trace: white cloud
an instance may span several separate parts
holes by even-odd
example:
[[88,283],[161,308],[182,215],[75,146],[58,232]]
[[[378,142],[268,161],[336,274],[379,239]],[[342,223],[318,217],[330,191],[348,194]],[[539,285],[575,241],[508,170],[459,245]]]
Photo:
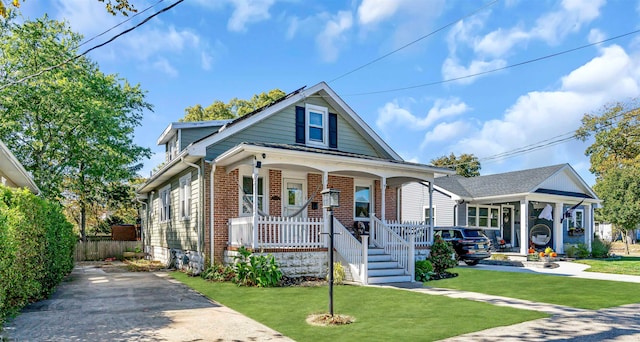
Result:
[[501,59],[497,59],[489,61],[477,60],[473,60],[469,66],[462,66],[456,59],[449,57],[444,61],[442,68],[443,79],[448,80],[462,78],[462,79],[455,81],[462,84],[469,84],[475,81],[479,77],[465,77],[468,76],[473,75],[500,68],[506,66],[506,61]]
[[592,44],[595,43],[602,41],[606,39],[606,35],[601,31],[597,29],[592,29],[589,31],[588,42]]
[[375,124],[382,130],[387,130],[393,126],[414,130],[422,130],[428,128],[437,122],[445,118],[457,116],[468,111],[469,107],[463,102],[456,98],[436,100],[434,104],[425,117],[418,117],[412,113],[409,109],[401,107],[397,100],[386,103],[383,107],[378,110],[378,118]]
[[54,4],[58,12],[57,18],[60,20],[67,20],[74,31],[82,33],[87,39],[115,25],[121,21],[121,17],[113,16],[107,13],[103,3],[97,1],[75,0],[57,0]]
[[250,23],[254,23],[270,19],[269,9],[274,4],[274,0],[231,0],[230,3],[234,6],[234,10],[229,20],[227,28],[231,31],[240,32],[244,32],[247,30],[246,25]]
[[[581,124],[581,119],[585,113],[596,113],[606,104],[617,101],[623,101],[637,95],[640,89],[640,60],[631,57],[621,47],[615,45],[600,49],[601,54],[563,77],[557,90],[531,92],[522,96],[509,108],[505,112],[503,118],[487,121],[479,126],[477,132],[464,137],[459,136],[452,146],[453,151],[476,154],[481,160],[485,157],[512,150],[557,137],[571,135]],[[569,162],[580,164],[586,160],[584,154],[585,144],[577,140],[552,146],[508,160],[507,168],[515,169]],[[438,136],[434,128],[429,139],[434,142],[433,136]],[[505,172],[505,164],[500,169]]]
[[352,27],[353,23],[352,13],[349,11],[340,11],[328,21],[323,31],[318,34],[316,38],[316,42],[324,61],[329,62],[335,61],[338,57],[340,49],[342,46],[346,45],[347,38],[345,33]]
[[465,136],[468,132],[472,130],[472,126],[466,121],[459,120],[451,123],[444,122],[437,125],[430,131],[425,134],[424,139],[420,146],[420,149],[426,149],[430,143],[448,141],[454,139],[458,137]]
[[524,42],[530,38],[530,34],[521,30],[520,28],[515,28],[504,30],[500,28],[486,35],[476,42],[474,47],[475,51],[483,55],[495,57],[499,57],[505,55],[512,47],[520,42]]
[[360,24],[365,25],[377,23],[393,16],[403,1],[398,0],[363,0],[357,10],[359,22]]
[[543,16],[536,21],[536,25],[532,28],[531,33],[536,36],[551,44],[556,44],[570,33],[579,31],[583,24],[589,23],[600,15],[600,8],[607,2],[603,0],[584,1],[580,0],[563,0],[561,9]]
[[154,69],[155,69],[168,75],[172,77],[176,77],[178,76],[178,72],[170,63],[167,59],[163,58],[158,58],[152,65]]
[[172,25],[167,28],[156,27],[140,31],[133,31],[127,35],[127,39],[123,41],[127,48],[122,50],[129,55],[134,56],[139,59],[144,60],[152,56],[161,52],[180,52],[188,48],[200,48],[200,37],[195,33],[187,29],[178,30]]

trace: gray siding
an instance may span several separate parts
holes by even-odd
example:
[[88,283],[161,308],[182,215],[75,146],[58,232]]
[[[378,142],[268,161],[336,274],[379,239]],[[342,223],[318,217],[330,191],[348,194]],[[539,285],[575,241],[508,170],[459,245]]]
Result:
[[[148,222],[146,233],[149,245],[186,250],[197,250],[197,229],[199,209],[200,193],[198,175],[197,170],[190,168],[189,169],[173,178],[168,182],[157,188],[153,195],[150,207],[150,222]],[[191,196],[192,202],[190,220],[183,220],[179,214],[179,178],[191,172]],[[159,191],[164,188],[167,184],[171,184],[171,193],[170,197],[171,209],[171,220],[167,222],[160,222],[160,208]]]
[[[253,125],[242,131],[214,145],[207,148],[207,155],[206,159],[211,159],[216,157],[235,146],[243,142],[269,143],[286,144],[295,144],[295,106],[304,106],[304,103],[300,102],[296,104],[288,107],[266,119]],[[369,143],[340,115],[338,115],[338,150],[348,152],[379,157],[387,158],[388,156],[378,153],[374,147]],[[328,107],[330,113],[337,113],[324,100],[316,98],[308,98],[307,103]]]
[[[402,186],[401,203],[401,219],[404,221],[419,221],[423,220],[425,207],[429,207],[429,192],[427,187],[418,183],[409,183]],[[449,197],[439,192],[434,190],[433,195],[433,205],[435,209],[435,216],[436,220],[435,224],[439,226],[450,226],[454,225],[454,210],[456,203]]]
[[187,147],[187,146],[195,141],[210,135],[218,130],[222,126],[214,126],[210,127],[186,128],[181,129],[181,133],[180,150],[181,151]]

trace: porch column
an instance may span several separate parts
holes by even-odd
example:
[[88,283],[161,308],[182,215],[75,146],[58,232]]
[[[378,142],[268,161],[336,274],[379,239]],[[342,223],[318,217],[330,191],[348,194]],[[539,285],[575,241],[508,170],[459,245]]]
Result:
[[255,250],[258,246],[258,177],[259,171],[257,165],[254,164],[252,178],[253,183],[252,208],[252,223],[253,230],[252,228],[253,237],[252,246]]
[[520,201],[520,254],[527,255],[529,246],[528,215],[529,217],[528,208],[528,202],[530,202],[526,199]]
[[385,201],[386,193],[386,177],[382,177],[381,180],[381,220],[384,222],[386,219],[386,199]]
[[428,189],[429,193],[429,207],[428,238],[429,244],[433,245],[434,226],[433,228],[434,223],[433,216],[433,190],[434,192],[433,184],[433,180],[430,180]]
[[591,247],[593,239],[593,221],[592,208],[591,204],[584,204],[584,219],[585,239],[585,243],[590,251],[591,251]]
[[553,232],[554,240],[554,250],[558,253],[564,253],[563,227],[563,225],[561,222],[563,214],[563,210],[564,204],[560,202],[555,203],[554,212],[553,218],[554,218],[553,226],[554,228]]

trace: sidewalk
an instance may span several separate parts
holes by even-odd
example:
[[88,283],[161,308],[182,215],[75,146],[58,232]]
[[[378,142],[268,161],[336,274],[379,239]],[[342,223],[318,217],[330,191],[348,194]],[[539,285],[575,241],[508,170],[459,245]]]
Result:
[[[406,283],[386,284],[391,287],[433,295],[438,295],[484,302],[499,306],[507,306],[521,309],[534,310],[549,313],[551,317],[522,323],[514,325],[494,328],[449,338],[443,341],[577,341],[640,341],[640,303],[594,311],[546,303],[539,303],[526,300],[448,289],[423,287],[422,283]],[[590,266],[568,262],[558,262],[558,268],[546,268],[530,266],[523,267],[488,265],[481,264],[473,267],[477,269],[507,272],[543,273],[552,275],[640,283],[640,276],[634,276],[584,272]]]

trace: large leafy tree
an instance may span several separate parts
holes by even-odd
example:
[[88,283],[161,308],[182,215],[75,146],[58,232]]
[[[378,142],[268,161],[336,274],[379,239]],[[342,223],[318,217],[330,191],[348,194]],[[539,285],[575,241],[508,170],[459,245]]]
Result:
[[477,157],[472,154],[461,154],[460,156],[456,156],[453,152],[448,156],[445,155],[435,159],[431,160],[431,165],[442,167],[446,167],[455,170],[457,174],[466,177],[475,177],[480,175],[481,165]]
[[271,91],[253,95],[251,99],[247,100],[235,98],[231,99],[227,104],[219,100],[215,100],[210,106],[204,108],[199,104],[185,108],[185,116],[180,121],[188,122],[199,121],[233,119],[247,114],[265,106],[281,98],[286,95],[281,89],[273,89]]
[[[19,24],[7,19],[0,28],[0,138],[6,142],[33,177],[46,197],[64,201],[69,197],[78,200],[81,213],[80,228],[84,239],[86,207],[97,200],[105,184],[126,181],[133,177],[141,166],[139,159],[150,156],[150,150],[136,145],[133,141],[134,128],[140,124],[143,110],[152,108],[145,100],[145,94],[139,85],[134,86],[114,75],[106,75],[100,72],[96,64],[85,57],[71,58],[77,55],[76,47],[83,37],[72,32],[66,24],[45,17]],[[43,73],[45,68],[71,60]],[[16,82],[28,75],[37,75],[22,82]]]
[[635,101],[628,103],[619,103],[605,107],[600,114],[585,114],[582,120],[582,126],[576,131],[576,136],[583,141],[592,136],[595,141],[586,149],[585,154],[590,157],[591,166],[590,171],[596,175],[596,182],[594,189],[603,202],[603,207],[598,212],[605,220],[612,223],[616,228],[624,233],[628,254],[628,234],[640,225],[640,109]]

